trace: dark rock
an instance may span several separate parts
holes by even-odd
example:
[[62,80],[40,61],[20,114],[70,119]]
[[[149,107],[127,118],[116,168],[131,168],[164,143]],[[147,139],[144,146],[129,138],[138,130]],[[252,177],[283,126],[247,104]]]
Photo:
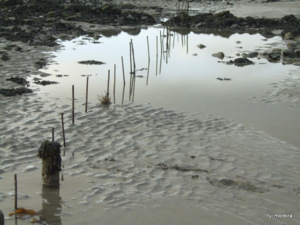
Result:
[[272,53],[268,53],[266,56],[266,59],[270,62],[279,62],[281,58],[281,53],[274,52],[270,52]]
[[252,58],[254,58],[258,56],[258,52],[252,52],[248,54],[247,53],[247,57]]
[[36,62],[35,63],[36,68],[37,66],[37,69],[41,69],[45,66],[47,65],[47,61],[43,58],[40,59]]
[[206,46],[202,44],[200,44],[196,46],[201,49],[206,48]]
[[234,60],[230,60],[230,61],[226,63],[230,65],[234,64],[236,66],[241,67],[249,65],[253,65],[254,63],[254,62],[246,58],[238,58]]
[[21,95],[27,93],[32,93],[32,90],[24,87],[20,87],[20,88],[13,89],[15,88],[9,89],[0,89],[0,94],[4,95],[5,96],[12,96]]
[[106,64],[104,62],[92,60],[84,60],[86,61],[81,61],[77,62],[80,64],[93,65],[99,65]]
[[10,81],[11,81],[18,84],[25,86],[29,84],[28,80],[27,82],[26,79],[17,77],[12,77],[5,80]]
[[219,58],[220,59],[224,59],[225,55],[223,52],[219,52],[217,53],[213,53],[212,56],[215,57]]
[[45,80],[39,81],[41,80],[35,80],[34,83],[40,85],[44,86],[54,84],[58,84],[58,82]]

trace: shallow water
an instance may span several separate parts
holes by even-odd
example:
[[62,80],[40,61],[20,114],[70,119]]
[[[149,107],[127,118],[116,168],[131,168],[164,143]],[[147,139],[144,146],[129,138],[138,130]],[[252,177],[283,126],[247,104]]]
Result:
[[[42,79],[60,81],[59,85],[41,87],[33,84],[34,94],[7,98],[0,96],[1,100],[0,161],[0,206],[6,217],[6,224],[29,224],[32,218],[26,217],[16,221],[7,214],[13,210],[14,196],[13,174],[18,173],[18,206],[38,211],[48,224],[147,224],[199,224],[199,220],[205,224],[299,224],[300,160],[299,148],[277,139],[274,131],[266,133],[259,126],[271,128],[281,125],[280,136],[286,131],[288,135],[293,137],[286,121],[291,120],[291,129],[298,129],[297,102],[290,102],[288,98],[277,99],[265,92],[277,93],[278,87],[284,87],[297,73],[297,67],[270,64],[263,59],[255,60],[256,65],[240,68],[219,62],[211,54],[222,50],[228,56],[283,44],[278,38],[266,40],[259,35],[233,35],[229,39],[218,36],[190,34],[189,39],[176,34],[168,62],[162,61],[161,72],[156,72],[156,47],[151,48],[151,59],[148,79],[147,69],[137,73],[144,78],[136,78],[134,98],[129,99],[129,42],[132,37],[134,45],[137,69],[148,67],[146,38],[148,34],[151,46],[157,38],[150,35],[159,36],[159,27],[141,31],[141,36],[131,36],[124,33],[120,36],[99,39],[100,44],[89,44],[94,40],[84,38],[65,43],[65,50],[55,53],[57,64],[51,65],[44,71],[52,75]],[[55,140],[62,143],[60,114],[64,112],[67,147],[63,149],[63,178],[58,192],[45,189],[41,183],[41,163],[36,154],[41,141],[51,137],[51,127],[55,128]],[[117,64],[116,104],[107,110],[99,107],[98,98],[106,89],[108,68],[113,71],[113,63]],[[74,83],[76,100],[75,125],[71,121],[71,87]],[[121,58],[123,54],[125,64],[126,82],[124,103],[122,106],[122,88]],[[84,112],[86,78],[82,74],[89,75],[89,100],[88,113]],[[77,61],[89,59],[100,60],[107,64],[99,66],[79,65]],[[292,215],[292,218],[270,218],[276,214]],[[218,81],[216,77],[229,77],[231,81]],[[202,50],[196,46],[201,43],[208,46]],[[112,78],[110,92],[113,99]],[[276,115],[284,117],[277,122]],[[57,73],[68,76],[56,77]],[[112,46],[119,50],[111,51]],[[4,66],[4,71],[11,69]]]
[[[272,99],[264,94],[272,89],[271,84],[277,83],[294,74],[299,74],[297,67],[285,65],[278,63],[270,63],[264,58],[252,58],[256,65],[238,67],[224,63],[239,57],[235,55],[256,51],[260,53],[284,45],[280,37],[268,39],[258,34],[236,34],[226,37],[210,34],[199,34],[191,33],[184,35],[172,32],[169,40],[170,51],[167,55],[165,51],[167,38],[163,38],[164,55],[161,52],[160,35],[167,33],[162,28],[152,28],[142,29],[138,35],[130,35],[125,32],[113,37],[101,37],[96,44],[94,39],[85,37],[60,43],[65,47],[58,52],[53,53],[56,63],[42,71],[51,74],[47,79],[59,82],[59,84],[41,88],[40,92],[45,94],[54,100],[63,104],[70,104],[71,92],[71,86],[75,84],[75,98],[84,101],[86,88],[86,76],[89,76],[89,103],[99,103],[98,97],[104,95],[107,88],[107,74],[110,69],[110,96],[116,104],[132,101],[139,104],[150,104],[154,106],[186,112],[191,114],[201,112],[210,113],[239,121],[245,124],[252,125],[270,133],[275,137],[299,147],[300,143],[297,135],[300,131],[299,107],[287,107],[281,104],[272,104]],[[136,66],[137,70],[133,97],[130,97],[130,58],[129,43],[131,39],[133,42]],[[104,62],[104,65],[82,65],[77,62],[83,60],[98,60]],[[114,64],[116,64],[116,93],[114,98],[113,89]],[[212,54],[220,51],[225,53],[225,58],[221,60],[212,56]],[[126,85],[123,90],[123,81],[121,57],[123,56]],[[149,38],[150,54],[149,71],[148,64],[147,36]],[[230,78],[232,81],[220,81],[215,78]],[[200,44],[206,45],[202,50],[196,46]],[[266,104],[268,97],[271,104]],[[156,38],[159,42],[156,48]],[[61,77],[55,75],[69,75]]]

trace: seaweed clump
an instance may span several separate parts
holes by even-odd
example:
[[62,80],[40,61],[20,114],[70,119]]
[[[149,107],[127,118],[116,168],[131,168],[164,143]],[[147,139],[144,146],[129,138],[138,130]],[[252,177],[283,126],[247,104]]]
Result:
[[46,140],[42,142],[40,147],[38,150],[38,154],[37,156],[42,159],[42,174],[43,184],[47,186],[54,187],[59,186],[59,173],[61,170],[61,162],[62,160],[60,155],[62,146],[57,142],[53,142]]
[[100,96],[98,97],[100,102],[103,106],[109,106],[111,103],[111,98],[110,98],[108,93],[107,93],[102,96]]

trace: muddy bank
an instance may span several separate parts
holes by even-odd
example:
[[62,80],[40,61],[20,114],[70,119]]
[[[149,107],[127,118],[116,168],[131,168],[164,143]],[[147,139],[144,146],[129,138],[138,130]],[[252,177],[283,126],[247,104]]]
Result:
[[131,11],[134,6],[129,4],[122,4],[118,5],[102,3],[93,5],[80,3],[67,3],[60,1],[37,1],[31,0],[26,2],[26,3],[21,0],[9,0],[0,3],[1,10],[0,13],[0,37],[4,37],[9,40],[16,41],[21,41],[33,45],[55,46],[57,38],[65,39],[69,37],[73,38],[83,35],[97,36],[91,31],[86,31],[81,28],[62,21],[74,21],[87,22],[93,24],[107,24],[115,26],[128,25],[152,25],[157,22],[154,17],[150,15],[141,12]]

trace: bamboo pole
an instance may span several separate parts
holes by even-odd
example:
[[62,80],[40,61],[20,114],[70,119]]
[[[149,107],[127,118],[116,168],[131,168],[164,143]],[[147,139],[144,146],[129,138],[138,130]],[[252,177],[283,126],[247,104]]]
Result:
[[149,43],[149,39],[147,35],[147,41],[148,55],[148,60],[150,63],[150,52]]
[[89,76],[87,76],[86,85],[86,98],[85,111],[87,113],[88,99],[88,90]]
[[72,124],[76,123],[75,122],[74,112],[75,100],[74,85],[72,85]]
[[135,60],[134,49],[132,39],[131,40],[132,53],[133,63],[133,67],[134,71],[132,72],[134,72],[134,76],[135,76],[136,68]]
[[157,76],[158,66],[158,36],[156,36],[156,74]]
[[64,126],[64,121],[63,117],[64,113],[61,113],[61,121],[62,125],[63,139],[64,147],[66,147],[65,135]]
[[123,85],[122,99],[122,106],[124,102],[125,89],[125,85]]
[[116,81],[116,64],[114,64],[114,84],[113,91],[114,103],[115,105],[115,95]]
[[131,48],[132,43],[130,42],[129,41],[130,55],[130,74],[132,74],[132,46]]
[[15,207],[15,211],[18,207],[17,196],[17,174],[14,174],[14,178],[15,190],[15,201],[14,203]]
[[121,56],[122,65],[123,79],[123,83],[125,86],[125,78],[124,65],[123,56]]
[[107,98],[109,96],[109,92],[110,80],[110,70],[108,70],[108,75],[107,88]]

